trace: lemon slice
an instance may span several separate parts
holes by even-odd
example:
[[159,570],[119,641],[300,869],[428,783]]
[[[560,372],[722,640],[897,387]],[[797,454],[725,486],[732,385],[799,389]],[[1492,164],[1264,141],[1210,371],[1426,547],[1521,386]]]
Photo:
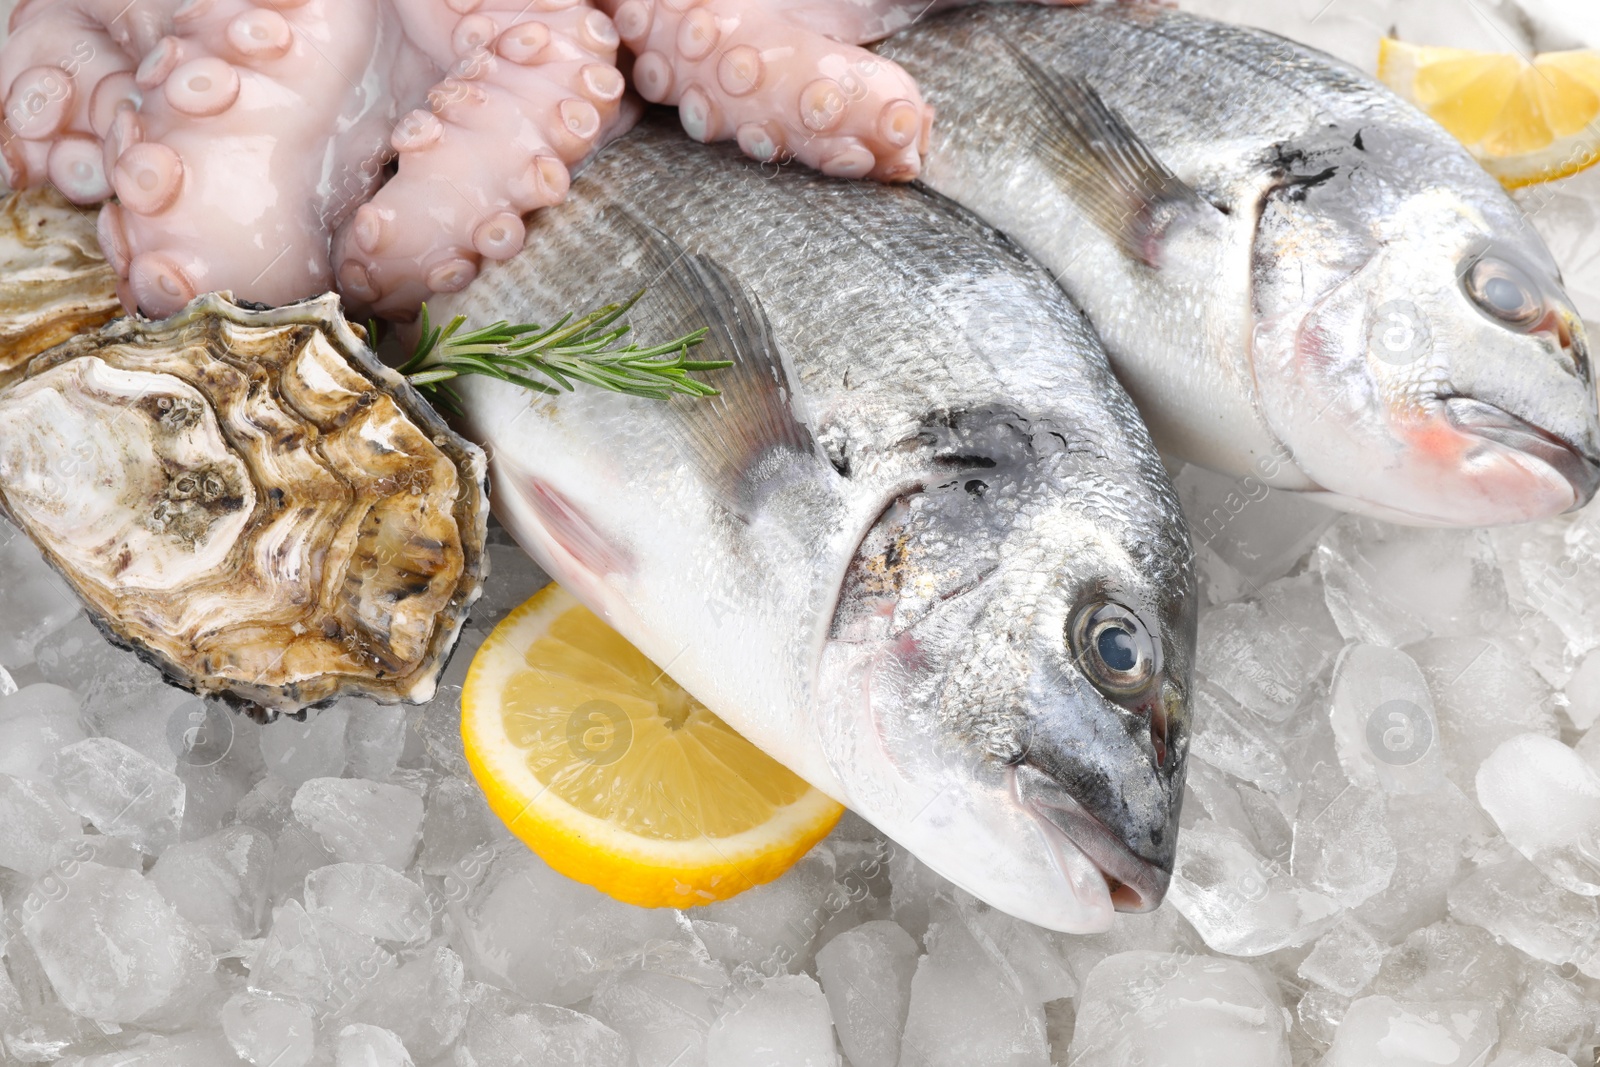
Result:
[[643,906],[688,906],[722,899],[778,877],[830,831],[844,809],[737,734],[570,594],[552,584],[507,616],[485,641],[471,664],[462,693],[462,729],[466,758],[497,816],[555,869],[625,902]]
[[1467,146],[1474,156],[1509,189],[1572,175],[1600,161],[1600,50],[1579,50],[1541,54],[1529,61],[1518,55],[1412,45],[1386,37],[1380,44],[1378,76],[1388,86],[1432,117]]

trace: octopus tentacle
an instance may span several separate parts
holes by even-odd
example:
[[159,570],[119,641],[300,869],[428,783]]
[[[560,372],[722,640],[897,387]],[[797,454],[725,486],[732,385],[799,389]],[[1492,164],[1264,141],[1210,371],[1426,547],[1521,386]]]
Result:
[[398,173],[335,235],[334,256],[340,288],[348,300],[390,317],[409,317],[430,292],[458,291],[475,277],[482,259],[504,260],[520,250],[524,235],[522,215],[565,197],[570,167],[589,155],[617,123],[625,83],[616,66],[617,34],[605,14],[571,0],[545,0],[541,3],[407,0],[414,22],[431,19],[433,25],[414,29],[426,40],[451,43],[449,56],[452,73],[428,93],[428,106],[405,115],[390,140],[398,155]]
[[[647,101],[677,105],[684,130],[701,142],[734,138],[747,154],[762,161],[793,158],[835,176],[905,182],[916,176],[933,112],[923,102],[913,79],[896,64],[802,24],[783,4],[764,5],[747,0],[621,0],[613,10],[619,33],[636,56],[632,83]],[[842,5],[838,29],[871,32],[879,20],[862,20],[853,5]],[[807,17],[817,19],[817,8],[807,7]]]
[[[188,0],[174,16],[174,30],[142,58],[136,76],[143,100],[106,139],[106,151],[120,207],[104,209],[100,229],[103,245],[127,250],[124,301],[154,315],[167,315],[201,292],[230,287],[242,298],[280,305],[329,288],[327,215],[340,207],[319,185],[330,172],[348,171],[355,142],[334,136],[352,86],[367,64],[370,46],[360,41],[378,25],[378,7],[369,0],[270,0]],[[353,202],[368,196],[380,177],[376,168],[353,192]],[[121,254],[109,258],[122,271]]]
[[132,80],[136,62],[123,45],[149,36],[148,28],[166,9],[175,8],[179,0],[143,0],[131,5],[110,0],[73,0],[46,8],[44,0],[31,0],[13,11],[11,40],[0,56],[0,99],[4,99],[4,124],[0,134],[0,177],[13,188],[52,182],[72,201],[86,205],[104,199],[111,192],[99,144],[120,100],[135,92]]

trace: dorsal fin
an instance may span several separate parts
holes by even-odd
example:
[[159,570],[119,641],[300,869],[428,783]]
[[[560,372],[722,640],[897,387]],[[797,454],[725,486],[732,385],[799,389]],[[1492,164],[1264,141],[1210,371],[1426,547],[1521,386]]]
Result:
[[733,365],[710,373],[706,380],[720,392],[711,398],[676,397],[669,401],[679,451],[694,465],[727,510],[747,519],[763,488],[797,466],[828,466],[802,416],[794,386],[760,301],[713,259],[691,253],[657,228],[629,213],[626,218],[640,232],[646,295],[636,308],[653,320],[648,335],[679,336],[703,327],[709,332],[693,354],[697,360],[728,360]]
[[1033,128],[1030,149],[1047,165],[1056,181],[1090,219],[1131,257],[1155,268],[1162,265],[1160,251],[1165,234],[1183,217],[1214,210],[1191,188],[1172,173],[1085,79],[1049,70],[1009,42],[1002,42],[1022,71],[1031,90],[1027,106]]

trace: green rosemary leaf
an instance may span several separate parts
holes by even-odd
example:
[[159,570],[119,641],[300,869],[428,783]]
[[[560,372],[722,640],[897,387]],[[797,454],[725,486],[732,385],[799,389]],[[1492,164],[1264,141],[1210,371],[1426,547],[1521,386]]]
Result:
[[399,372],[438,403],[459,411],[459,395],[445,383],[467,373],[491,377],[545,394],[573,390],[579,383],[647,399],[665,399],[673,395],[704,397],[719,395],[715,387],[687,375],[719,369],[731,365],[728,361],[687,359],[689,350],[703,342],[708,332],[704,327],[673,340],[647,346],[624,342],[632,327],[616,323],[645,294],[642,289],[623,302],[607,305],[580,316],[565,315],[551,325],[496,323],[461,333],[465,318],[459,315],[443,326],[433,324],[425,304],[421,310],[418,345]]

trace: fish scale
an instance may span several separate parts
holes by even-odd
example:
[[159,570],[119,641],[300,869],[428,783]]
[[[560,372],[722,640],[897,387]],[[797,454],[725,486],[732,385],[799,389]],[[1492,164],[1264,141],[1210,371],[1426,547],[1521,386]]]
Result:
[[[539,399],[495,381],[461,381],[466,430],[489,450],[499,518],[552,575],[741,733],[825,792],[848,804],[946,876],[999,907],[1056,929],[1104,929],[1116,907],[1154,908],[1170,874],[1188,736],[1187,701],[1194,632],[1194,577],[1188,536],[1160,458],[1083,318],[1037,264],[952,202],[918,189],[838,182],[796,170],[771,171],[726,148],[698,146],[653,118],[599,155],[574,183],[570,199],[534,219],[525,250],[433,309],[477,321],[548,321],[560,310],[646,288],[629,321],[643,339],[711,327],[695,358],[735,361],[706,377],[723,395],[662,403],[588,390]],[[1111,676],[1089,637],[1110,627],[1141,644],[1131,674]]]

